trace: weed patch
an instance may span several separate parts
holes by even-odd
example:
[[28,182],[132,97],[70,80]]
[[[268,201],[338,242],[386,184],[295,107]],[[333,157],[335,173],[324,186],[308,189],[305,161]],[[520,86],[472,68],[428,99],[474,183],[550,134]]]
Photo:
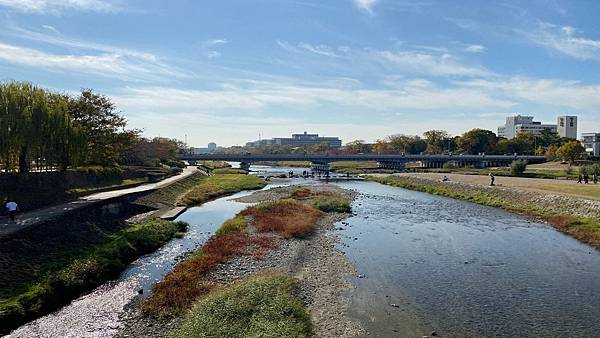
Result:
[[264,180],[255,176],[240,174],[217,174],[212,176],[207,177],[196,184],[177,204],[181,206],[189,206],[206,202],[210,200],[221,196],[238,192],[244,190],[253,190],[262,188],[267,184]]
[[253,226],[260,232],[277,232],[286,238],[297,237],[303,237],[313,231],[316,221],[323,213],[313,207],[302,204],[292,199],[285,199],[279,201],[263,203],[246,209],[241,212],[242,215],[251,217]]
[[273,275],[253,277],[236,283],[224,289],[213,292],[197,302],[186,316],[182,325],[172,333],[172,338],[203,337],[310,337],[312,332],[310,318],[302,303],[294,294],[296,283],[294,279],[285,275]]

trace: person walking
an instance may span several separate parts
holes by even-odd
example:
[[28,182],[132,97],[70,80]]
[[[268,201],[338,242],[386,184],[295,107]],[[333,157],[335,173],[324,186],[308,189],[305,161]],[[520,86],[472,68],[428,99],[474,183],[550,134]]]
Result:
[[581,174],[580,175],[579,173],[578,178],[577,184],[582,184],[582,180],[583,178]]
[[595,174],[593,176],[593,183],[596,184],[597,184],[598,180],[598,176],[599,175]]
[[587,184],[589,183],[589,175],[586,173],[583,178],[584,178],[584,183]]
[[19,210],[18,204],[15,202],[8,199],[5,205],[6,210],[7,208],[9,218],[14,222],[15,220],[16,215]]
[[494,186],[495,184],[494,185],[495,180],[495,176],[491,173],[489,173],[490,181],[490,186]]

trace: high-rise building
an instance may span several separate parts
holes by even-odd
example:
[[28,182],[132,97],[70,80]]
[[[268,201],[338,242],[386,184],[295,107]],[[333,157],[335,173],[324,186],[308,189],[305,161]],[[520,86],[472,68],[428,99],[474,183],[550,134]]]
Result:
[[582,144],[588,154],[595,157],[600,157],[600,133],[582,133]]
[[557,125],[551,124],[542,124],[541,122],[535,121],[533,116],[528,116],[517,115],[513,116],[506,117],[505,125],[498,127],[498,136],[510,139],[514,138],[518,133],[524,132],[528,132],[534,135],[538,135],[544,130],[548,130],[552,132],[557,132]]
[[557,119],[557,131],[560,137],[564,137],[573,139],[577,139],[577,116],[559,116]]
[[323,143],[327,143],[330,148],[340,148],[343,142],[337,137],[323,137],[316,134],[309,134],[305,131],[304,133],[300,134],[292,134],[292,138],[282,138],[264,139],[256,141],[246,143],[246,147],[257,147],[267,145],[284,145],[294,147],[298,147],[308,145],[314,145]]

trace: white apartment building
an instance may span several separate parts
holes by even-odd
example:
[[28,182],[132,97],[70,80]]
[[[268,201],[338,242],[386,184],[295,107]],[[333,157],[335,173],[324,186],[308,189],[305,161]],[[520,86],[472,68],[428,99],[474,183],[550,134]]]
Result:
[[538,135],[544,130],[548,130],[554,132],[558,132],[557,125],[553,124],[543,124],[540,122],[534,121],[534,116],[528,116],[517,115],[513,116],[506,117],[505,125],[498,127],[498,136],[510,139],[514,138],[518,133],[524,132],[528,132],[534,135]]
[[582,138],[581,142],[584,148],[586,148],[586,152],[590,155],[596,157],[600,157],[600,133],[582,133]]
[[573,139],[577,139],[577,116],[559,116],[557,119],[557,131],[560,137],[564,137]]

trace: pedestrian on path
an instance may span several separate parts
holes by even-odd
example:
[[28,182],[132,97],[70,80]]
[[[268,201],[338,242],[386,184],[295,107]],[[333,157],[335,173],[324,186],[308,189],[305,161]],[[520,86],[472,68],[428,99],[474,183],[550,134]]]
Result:
[[489,173],[490,181],[490,186],[494,186],[495,176],[491,173]]
[[580,175],[579,173],[578,178],[577,184],[582,184],[582,180],[583,178],[581,174]]
[[5,206],[8,212],[9,217],[14,223],[16,215],[19,210],[18,204],[16,202],[12,201],[9,199],[7,199]]

